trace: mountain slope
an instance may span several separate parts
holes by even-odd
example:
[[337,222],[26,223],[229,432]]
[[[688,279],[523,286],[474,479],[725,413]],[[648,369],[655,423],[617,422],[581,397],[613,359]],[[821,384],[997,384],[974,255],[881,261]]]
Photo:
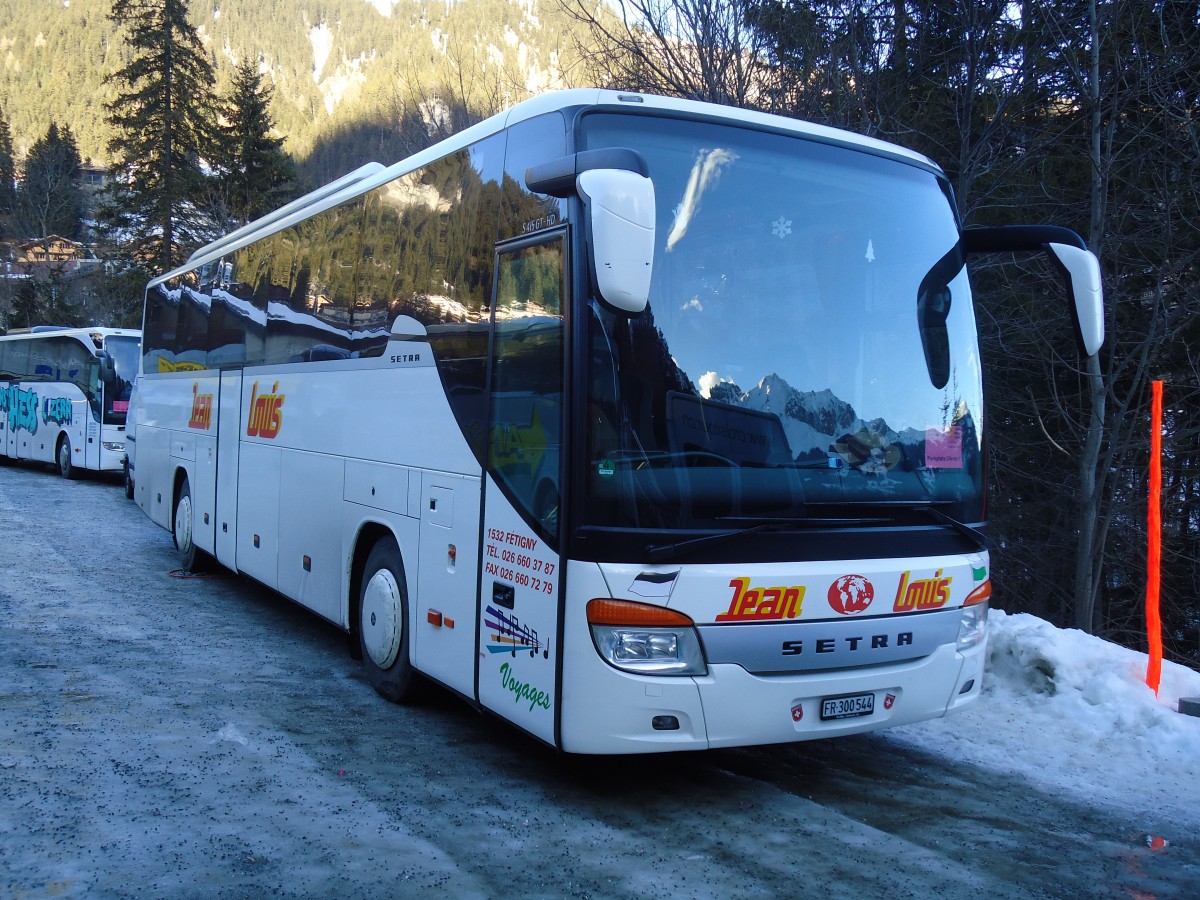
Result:
[[[379,152],[402,153],[402,146],[379,139],[419,109],[418,101],[446,85],[479,116],[541,90],[568,86],[576,59],[567,19],[554,2],[487,0],[427,2],[397,0],[226,0],[212,3],[191,2],[191,19],[202,35],[217,67],[219,88],[227,87],[234,65],[248,53],[256,57],[275,90],[273,116],[301,168],[318,147],[340,137],[345,143],[343,171]],[[53,120],[72,127],[84,159],[106,163],[109,132],[102,106],[114,93],[104,79],[124,62],[127,50],[109,17],[110,0],[6,0],[0,7],[0,105],[13,128],[14,150],[19,158]],[[374,135],[375,148],[353,146],[364,134]]]

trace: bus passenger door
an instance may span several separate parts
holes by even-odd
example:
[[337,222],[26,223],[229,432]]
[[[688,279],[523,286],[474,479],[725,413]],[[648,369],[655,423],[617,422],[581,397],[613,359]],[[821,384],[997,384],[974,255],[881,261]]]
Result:
[[221,371],[218,401],[215,533],[215,556],[225,566],[236,570],[237,499],[242,372],[238,370]]
[[561,232],[509,244],[497,255],[492,351],[490,362],[490,399],[480,595],[478,697],[482,705],[554,745],[558,687],[558,644],[560,613],[559,488],[561,483],[564,385],[565,233]]

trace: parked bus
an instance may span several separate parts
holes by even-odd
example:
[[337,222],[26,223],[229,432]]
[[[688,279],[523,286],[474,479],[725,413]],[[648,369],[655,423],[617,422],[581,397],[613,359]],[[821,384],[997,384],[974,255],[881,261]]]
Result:
[[185,565],[215,561],[264,583],[344,629],[378,693],[401,701],[417,672],[552,746],[576,753],[654,752],[782,742],[849,734],[941,716],[980,695],[991,584],[984,516],[984,440],[980,355],[965,257],[977,251],[1047,252],[1064,271],[1084,352],[1095,354],[1103,337],[1098,263],[1074,233],[1057,227],[962,230],[944,174],[925,157],[872,139],[769,115],[647,95],[579,90],[538,96],[391,167],[369,166],[204,249],[147,287],[139,403],[136,502],[172,533]]
[[63,328],[39,326],[27,331],[0,336],[0,459],[21,459],[55,464],[62,475],[75,478],[84,470],[121,471],[123,463],[125,422],[132,382],[140,364],[140,331],[108,328]]

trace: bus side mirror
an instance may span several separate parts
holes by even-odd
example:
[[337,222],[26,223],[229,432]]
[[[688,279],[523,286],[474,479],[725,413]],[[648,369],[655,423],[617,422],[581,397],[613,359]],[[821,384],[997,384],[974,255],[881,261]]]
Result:
[[1094,253],[1069,244],[1049,243],[1046,249],[1057,261],[1063,271],[1068,288],[1073,298],[1079,333],[1086,355],[1093,357],[1104,343],[1105,330],[1101,278],[1099,263]]
[[1012,225],[995,227],[973,227],[962,231],[962,245],[967,253],[992,252],[1043,252],[1052,257],[1064,275],[1067,289],[1072,298],[1074,319],[1081,348],[1086,356],[1094,356],[1103,344],[1105,334],[1102,285],[1098,259],[1087,247],[1082,238],[1072,230],[1056,226],[1037,226]]
[[640,314],[647,306],[653,264],[655,233],[655,202],[654,187],[644,158],[631,148],[609,147],[580,152],[532,166],[525,173],[526,186],[532,191],[562,198],[576,194],[583,200],[586,213],[586,228],[596,291],[603,300],[618,311],[633,316]]
[[106,351],[102,351],[98,354],[99,374],[101,382],[106,385],[111,385],[116,379],[115,367],[111,355]]
[[653,184],[649,178],[631,171],[615,169],[596,169],[578,175],[578,191],[585,202],[593,268],[600,297],[617,310],[632,316],[641,314],[648,302],[655,243],[655,200]]

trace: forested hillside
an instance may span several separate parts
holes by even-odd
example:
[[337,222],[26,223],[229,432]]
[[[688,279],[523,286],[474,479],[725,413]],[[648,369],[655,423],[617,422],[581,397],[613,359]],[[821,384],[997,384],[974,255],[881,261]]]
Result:
[[[482,114],[547,88],[567,86],[578,69],[571,41],[566,36],[568,20],[557,3],[543,0],[471,0],[467,2],[400,0],[226,0],[210,4],[190,3],[191,18],[205,42],[217,74],[217,90],[227,90],[236,65],[248,55],[256,59],[274,87],[273,114],[278,131],[287,137],[285,146],[309,181],[323,181],[369,158],[385,159],[405,153],[401,124],[406,115],[419,114],[420,100],[449,92]],[[126,50],[109,15],[112,0],[6,0],[0,7],[0,106],[11,125],[15,157],[22,158],[52,120],[71,127],[84,160],[105,164],[111,131],[102,106],[115,91],[104,79],[127,61]]]

